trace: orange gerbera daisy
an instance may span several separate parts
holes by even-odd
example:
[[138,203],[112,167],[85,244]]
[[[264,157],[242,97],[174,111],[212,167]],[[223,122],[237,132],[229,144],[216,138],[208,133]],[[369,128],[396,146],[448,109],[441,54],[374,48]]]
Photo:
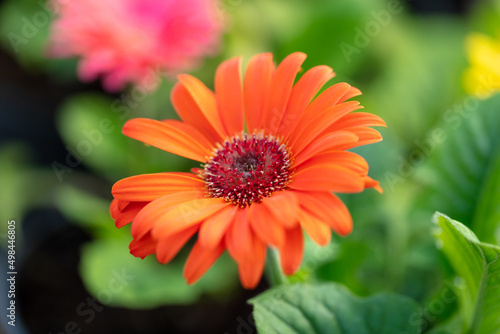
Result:
[[247,288],[256,287],[263,273],[267,246],[278,247],[283,272],[290,275],[298,269],[302,260],[304,243],[303,230],[319,245],[329,244],[332,229],[340,235],[347,235],[352,230],[352,220],[348,209],[333,192],[356,193],[371,187],[381,191],[379,184],[368,176],[368,164],[361,156],[345,150],[358,146],[381,141],[381,135],[369,126],[385,126],[384,121],[375,115],[353,111],[362,108],[357,101],[345,101],[362,93],[345,82],[331,86],[314,99],[320,88],[335,75],[328,66],[317,66],[304,73],[294,86],[294,81],[307,55],[300,53],[292,53],[276,67],[269,52],[251,58],[242,79],[240,58],[229,59],[220,65],[215,76],[215,93],[191,75],[179,75],[179,81],[172,91],[172,102],[182,121],[170,120],[133,119],[124,124],[123,133],[127,136],[172,153],[201,162],[203,167],[188,173],[172,172],[134,176],[118,181],[111,190],[115,199],[111,205],[111,213],[118,228],[132,222],[130,252],[141,258],[154,253],[160,263],[168,263],[191,237],[198,236],[185,265],[184,276],[189,284],[196,282],[226,249],[237,264],[242,285]]

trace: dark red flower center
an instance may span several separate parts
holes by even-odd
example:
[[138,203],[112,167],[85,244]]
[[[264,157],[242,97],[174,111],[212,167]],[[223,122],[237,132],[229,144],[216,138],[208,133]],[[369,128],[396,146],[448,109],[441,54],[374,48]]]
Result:
[[201,175],[205,182],[209,197],[222,198],[238,206],[242,207],[261,202],[263,197],[269,197],[274,192],[286,189],[291,177],[291,160],[288,148],[277,139],[271,136],[266,136],[258,133],[251,135],[245,134],[231,138],[220,145],[208,163],[205,164],[204,169]]

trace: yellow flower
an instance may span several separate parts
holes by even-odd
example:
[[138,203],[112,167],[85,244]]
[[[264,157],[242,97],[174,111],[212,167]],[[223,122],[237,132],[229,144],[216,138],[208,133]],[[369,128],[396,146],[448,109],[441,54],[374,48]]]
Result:
[[486,35],[478,33],[472,33],[467,38],[466,45],[470,66],[466,71],[464,75],[464,85],[466,92],[479,98],[486,98],[499,91],[500,91],[500,40],[492,38]]

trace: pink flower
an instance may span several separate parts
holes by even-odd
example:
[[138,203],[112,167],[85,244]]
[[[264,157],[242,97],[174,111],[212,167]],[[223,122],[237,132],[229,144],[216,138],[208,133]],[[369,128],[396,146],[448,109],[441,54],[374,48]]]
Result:
[[217,47],[222,30],[222,24],[216,8],[216,0],[56,0],[52,0],[58,15],[53,25],[49,53],[55,57],[81,57],[78,70],[80,79],[84,81],[92,81],[102,74],[103,85],[107,90],[114,91],[121,89],[125,83],[129,82],[154,88],[155,82],[151,83],[152,79],[158,71],[173,74],[193,68],[202,56],[213,53]]

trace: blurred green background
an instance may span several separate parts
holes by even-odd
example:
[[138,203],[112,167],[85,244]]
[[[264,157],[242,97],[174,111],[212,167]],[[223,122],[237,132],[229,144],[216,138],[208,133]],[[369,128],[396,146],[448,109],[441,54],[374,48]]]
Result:
[[[371,191],[342,197],[354,217],[354,232],[346,238],[334,237],[332,244],[322,249],[308,242],[302,270],[290,278],[290,282],[339,282],[361,297],[380,292],[394,292],[413,298],[424,308],[423,332],[441,333],[435,328],[450,326],[447,333],[457,333],[458,300],[448,303],[440,310],[431,307],[443,289],[458,286],[452,266],[436,246],[431,218],[437,210],[469,226],[484,243],[500,244],[500,97],[494,95],[500,83],[484,83],[491,92],[489,99],[468,94],[464,74],[471,66],[466,41],[471,32],[480,33],[500,41],[500,5],[496,1],[456,2],[361,0],[225,0],[222,4],[228,24],[220,54],[206,60],[192,73],[212,88],[215,69],[222,60],[241,54],[246,61],[255,53],[271,51],[278,62],[295,50],[309,54],[303,70],[322,64],[331,66],[338,75],[331,82],[347,82],[364,92],[359,99],[367,111],[381,116],[389,126],[381,131],[385,141],[356,149],[370,163],[370,176],[381,182],[384,195]],[[130,226],[117,230],[108,212],[111,184],[124,177],[144,173],[188,170],[197,164],[124,137],[120,130],[126,120],[135,117],[176,118],[168,96],[174,82],[165,78],[156,92],[147,95],[131,88],[115,95],[104,92],[98,82],[85,85],[76,80],[76,60],[50,60],[45,57],[51,17],[42,0],[3,0],[0,9],[1,130],[0,153],[0,221],[17,220],[19,331],[29,333],[63,333],[68,322],[74,320],[83,333],[222,333],[256,332],[248,320],[252,309],[245,301],[269,287],[264,280],[255,291],[244,291],[239,285],[235,264],[225,255],[197,285],[187,286],[182,277],[182,265],[188,252],[183,252],[171,263],[163,267],[152,257],[142,260],[129,254]],[[36,25],[36,31],[22,42],[15,42],[12,34],[22,35],[27,21],[40,12],[47,14],[47,24]],[[131,277],[120,291],[109,294],[109,282],[124,270]],[[87,299],[96,297],[102,307],[91,321]],[[5,246],[7,226],[1,223],[0,239]],[[112,126],[103,128],[102,119],[110,119]]]

